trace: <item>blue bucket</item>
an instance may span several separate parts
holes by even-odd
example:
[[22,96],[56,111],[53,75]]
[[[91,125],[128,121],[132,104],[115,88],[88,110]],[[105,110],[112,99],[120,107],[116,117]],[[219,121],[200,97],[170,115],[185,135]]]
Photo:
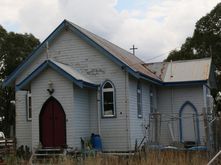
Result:
[[102,144],[100,135],[96,134],[92,134],[91,136],[91,140],[93,149],[98,150],[96,151],[101,151],[102,149]]

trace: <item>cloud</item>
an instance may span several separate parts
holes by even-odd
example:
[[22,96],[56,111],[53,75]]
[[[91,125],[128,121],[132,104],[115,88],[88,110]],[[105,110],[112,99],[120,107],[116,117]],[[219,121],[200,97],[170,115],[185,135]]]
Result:
[[[9,30],[16,30],[18,32],[28,32],[32,33],[37,37],[41,39],[41,41],[49,35],[63,19],[67,19],[107,39],[128,50],[134,44],[138,49],[136,55],[140,57],[145,61],[153,57],[163,54],[165,56],[155,59],[158,61],[164,59],[170,50],[177,48],[185,41],[185,38],[192,35],[196,21],[210,11],[220,0],[193,0],[189,1],[183,0],[151,0],[133,1],[133,4],[129,5],[132,1],[124,0],[57,0],[37,0],[39,1],[31,0],[0,0],[0,24]],[[119,2],[120,1],[120,6],[118,6]]]
[[[145,61],[147,61],[153,57],[157,56],[162,55],[161,58],[155,60],[163,60],[167,56],[169,51],[181,46],[181,44],[185,41],[186,37],[191,36],[193,32],[195,24],[198,20],[212,9],[216,5],[218,1],[196,0],[189,1],[183,0],[165,0],[160,3],[154,4],[141,13],[138,17],[134,17],[130,15],[133,11],[127,12],[128,15],[121,24],[121,26],[118,31],[113,34],[112,40],[125,48],[129,48],[134,42],[138,48],[137,54]],[[122,36],[120,41],[118,36]]]
[[62,13],[59,9],[58,3],[54,3],[54,1],[52,0],[39,0],[37,1],[29,0],[19,12],[19,20],[21,27],[21,31],[30,32],[37,36],[38,37],[42,40],[46,38],[61,22],[63,20]]
[[117,0],[98,0],[94,1],[90,0],[84,0],[82,4],[82,0],[66,0],[65,2],[61,0],[60,3],[60,11],[62,11],[64,17],[73,22],[87,28],[95,33],[100,34],[105,37],[109,38],[112,34],[112,32],[117,31],[123,18],[119,15],[118,11],[114,8],[116,4]]

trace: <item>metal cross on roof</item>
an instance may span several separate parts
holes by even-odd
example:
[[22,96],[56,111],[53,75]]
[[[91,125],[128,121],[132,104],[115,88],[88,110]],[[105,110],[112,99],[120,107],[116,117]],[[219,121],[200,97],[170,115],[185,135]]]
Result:
[[136,48],[133,44],[133,47],[129,49],[132,50],[133,50],[133,55],[135,55],[135,50],[139,48]]

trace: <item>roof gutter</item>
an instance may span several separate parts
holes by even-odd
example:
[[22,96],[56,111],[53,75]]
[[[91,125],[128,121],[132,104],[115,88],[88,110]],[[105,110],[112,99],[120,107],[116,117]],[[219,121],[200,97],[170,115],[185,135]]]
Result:
[[163,86],[178,86],[191,85],[195,85],[206,84],[207,82],[207,80],[196,80],[194,81],[186,81],[172,82],[163,82]]
[[142,73],[138,72],[140,76],[140,78],[141,78],[148,81],[157,85],[162,85],[162,81],[155,79]]

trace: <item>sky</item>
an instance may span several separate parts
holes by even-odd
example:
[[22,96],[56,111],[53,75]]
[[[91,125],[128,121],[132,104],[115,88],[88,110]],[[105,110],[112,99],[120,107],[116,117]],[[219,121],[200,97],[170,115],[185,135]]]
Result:
[[175,49],[179,49],[182,43],[184,43],[187,37],[192,36],[196,22],[203,16],[210,12],[221,0],[36,0],[0,0],[0,24],[8,31],[12,31],[20,33],[31,33],[42,41],[65,19],[66,19],[108,40],[129,51],[133,44],[137,47],[136,55],[146,62],[150,62],[161,61],[166,58],[170,51]]

